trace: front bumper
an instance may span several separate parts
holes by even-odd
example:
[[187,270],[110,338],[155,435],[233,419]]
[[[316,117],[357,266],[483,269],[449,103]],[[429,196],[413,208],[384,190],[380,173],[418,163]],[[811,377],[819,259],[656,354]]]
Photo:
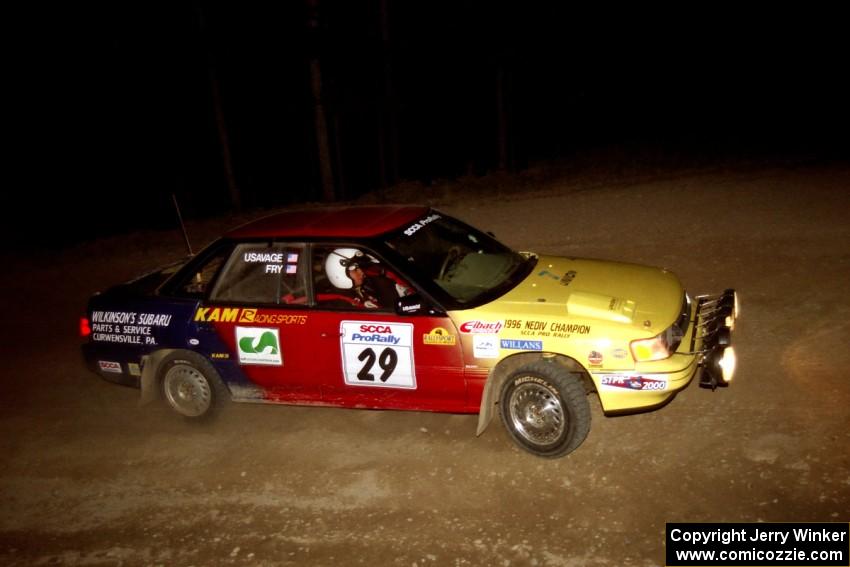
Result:
[[696,315],[691,341],[691,352],[699,356],[700,377],[699,382],[701,387],[715,389],[719,386],[728,386],[734,376],[736,364],[736,356],[732,343],[732,332],[739,314],[739,304],[737,294],[734,289],[728,289],[718,295],[697,297]]

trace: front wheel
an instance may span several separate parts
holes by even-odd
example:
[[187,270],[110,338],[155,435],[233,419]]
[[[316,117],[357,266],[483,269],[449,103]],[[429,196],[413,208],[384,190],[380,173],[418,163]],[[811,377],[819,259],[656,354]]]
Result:
[[160,373],[163,395],[171,408],[185,417],[195,419],[202,419],[211,417],[219,406],[231,398],[216,369],[203,357],[193,352],[185,351],[172,353],[162,363]]
[[513,440],[522,448],[538,456],[554,458],[568,454],[577,448],[585,439],[590,429],[590,410],[585,391],[579,378],[555,362],[540,360],[520,368],[509,377],[502,388],[500,399],[500,412],[503,423]]

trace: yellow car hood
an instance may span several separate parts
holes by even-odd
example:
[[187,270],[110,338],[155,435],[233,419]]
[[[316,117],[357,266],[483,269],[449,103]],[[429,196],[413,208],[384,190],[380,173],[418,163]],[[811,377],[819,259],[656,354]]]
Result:
[[511,291],[483,309],[494,308],[512,313],[544,317],[559,316],[577,320],[606,322],[616,324],[632,325],[651,332],[660,332],[676,320],[682,306],[684,290],[678,278],[670,272],[663,269],[632,264],[598,260],[540,256],[536,267],[528,277]]

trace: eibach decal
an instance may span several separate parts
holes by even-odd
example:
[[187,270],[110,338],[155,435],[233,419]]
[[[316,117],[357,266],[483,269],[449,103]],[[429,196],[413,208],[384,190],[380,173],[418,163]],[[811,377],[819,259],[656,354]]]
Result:
[[487,321],[473,320],[462,323],[459,328],[462,333],[487,334],[495,334],[500,332],[504,325],[503,321]]

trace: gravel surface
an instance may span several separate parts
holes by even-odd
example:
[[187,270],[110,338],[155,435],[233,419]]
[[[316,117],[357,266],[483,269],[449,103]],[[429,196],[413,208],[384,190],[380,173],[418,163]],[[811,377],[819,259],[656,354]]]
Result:
[[[161,405],[137,407],[138,391],[106,383],[87,371],[81,361],[76,325],[89,293],[181,255],[182,238],[176,233],[141,233],[78,245],[62,252],[6,255],[0,280],[4,301],[0,482],[0,565],[257,565],[538,566],[663,565],[665,522],[850,521],[850,347],[850,303],[846,300],[850,271],[850,169],[841,166],[704,170],[608,183],[549,180],[535,188],[503,179],[490,188],[419,195],[520,249],[560,255],[604,258],[666,266],[678,274],[693,295],[737,287],[742,301],[742,318],[735,337],[740,367],[733,386],[713,392],[691,385],[670,404],[654,412],[613,418],[603,416],[594,397],[592,431],[577,452],[558,460],[538,459],[514,447],[496,419],[482,437],[475,438],[476,416],[236,404],[211,425],[186,424]],[[188,226],[197,245],[246,218],[233,217]]]

